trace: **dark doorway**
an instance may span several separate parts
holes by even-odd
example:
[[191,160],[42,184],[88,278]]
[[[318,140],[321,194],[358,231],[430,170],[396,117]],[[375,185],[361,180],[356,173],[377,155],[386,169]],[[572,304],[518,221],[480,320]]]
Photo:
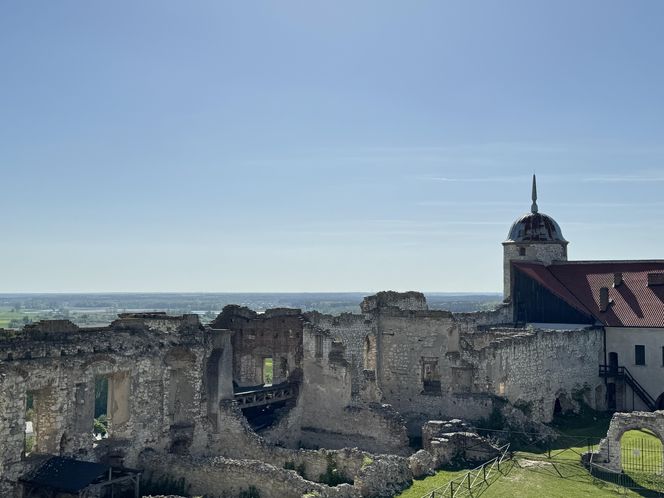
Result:
[[617,407],[616,396],[616,387],[615,383],[608,383],[607,386],[607,406],[610,411],[615,411]]
[[664,393],[663,393],[657,398],[656,403],[656,410],[664,410]]
[[618,354],[615,352],[610,352],[609,355],[609,368],[610,372],[612,375],[616,375],[618,370]]
[[559,398],[556,398],[554,406],[554,416],[557,416],[562,414],[562,407]]

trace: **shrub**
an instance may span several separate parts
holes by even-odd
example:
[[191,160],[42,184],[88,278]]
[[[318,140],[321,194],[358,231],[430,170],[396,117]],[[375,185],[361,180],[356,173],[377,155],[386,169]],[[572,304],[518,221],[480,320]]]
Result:
[[353,482],[341,473],[338,471],[336,462],[332,454],[327,454],[327,465],[326,472],[319,477],[319,482],[333,487],[344,483],[352,484]]

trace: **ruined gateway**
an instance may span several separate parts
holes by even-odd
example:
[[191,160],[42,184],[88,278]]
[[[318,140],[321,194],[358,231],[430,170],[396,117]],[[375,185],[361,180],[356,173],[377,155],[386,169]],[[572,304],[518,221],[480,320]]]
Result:
[[[160,313],[123,314],[106,328],[80,328],[67,321],[48,321],[27,326],[21,331],[0,329],[0,496],[22,496],[21,476],[39,464],[42,453],[139,469],[146,475],[186,478],[192,495],[234,496],[254,485],[263,498],[314,496],[334,497],[389,496],[408,485],[420,472],[408,439],[420,437],[424,422],[449,418],[479,421],[498,411],[511,425],[523,427],[551,420],[555,410],[575,410],[581,402],[597,409],[605,409],[605,381],[598,376],[597,367],[602,361],[602,327],[595,325],[558,328],[516,325],[510,296],[512,259],[526,259],[513,240],[505,243],[507,302],[493,311],[460,314],[429,309],[422,293],[382,292],[364,299],[360,314],[327,315],[291,309],[273,309],[261,314],[240,306],[228,306],[209,326],[203,326],[196,315],[170,316]],[[108,380],[108,438],[92,437],[96,378]],[[566,240],[528,243],[529,259],[566,259]],[[254,431],[245,414],[273,404],[272,424]],[[30,456],[25,453],[26,399],[32,399],[35,445]],[[330,486],[317,482],[331,463],[353,483]],[[273,359],[271,386],[263,387],[265,358]]]

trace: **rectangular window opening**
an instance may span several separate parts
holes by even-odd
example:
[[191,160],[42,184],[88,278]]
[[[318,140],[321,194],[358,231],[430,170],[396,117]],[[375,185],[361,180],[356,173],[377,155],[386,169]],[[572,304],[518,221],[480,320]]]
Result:
[[36,430],[36,420],[37,418],[35,414],[35,392],[29,391],[26,394],[25,417],[24,440],[24,456],[27,456],[34,452],[36,448],[37,437]]
[[423,393],[441,393],[441,388],[440,375],[438,369],[438,358],[422,358],[422,370],[421,377],[422,375]]
[[267,357],[263,359],[263,366],[262,370],[263,384],[266,385],[271,385],[273,381],[273,357]]
[[105,376],[95,376],[94,410],[93,431],[96,439],[100,440],[108,437],[109,416],[108,413],[109,377]]
[[318,333],[315,337],[315,357],[318,358],[322,358],[323,354],[323,336],[319,334]]
[[645,346],[643,345],[635,345],[635,365],[645,365]]

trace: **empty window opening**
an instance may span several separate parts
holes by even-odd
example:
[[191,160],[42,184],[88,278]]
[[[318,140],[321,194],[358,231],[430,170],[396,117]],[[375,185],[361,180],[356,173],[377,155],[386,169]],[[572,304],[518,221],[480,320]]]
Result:
[[273,357],[267,357],[263,358],[262,371],[262,378],[263,384],[267,385],[271,385],[273,381]]
[[209,418],[217,430],[217,415],[219,410],[220,394],[220,385],[221,365],[223,354],[223,349],[214,349],[208,359],[206,367],[206,375],[205,379],[206,383],[208,411]]
[[47,387],[37,390],[27,391],[25,399],[24,412],[25,423],[23,428],[24,432],[24,448],[23,452],[25,456],[35,453],[55,453],[57,450],[56,434],[52,412],[55,401],[52,387]]
[[96,439],[100,439],[108,437],[108,425],[109,420],[108,409],[109,387],[109,379],[105,376],[96,376],[94,382],[94,409],[93,432]]
[[364,353],[364,370],[376,370],[376,345],[375,341],[369,336],[365,336]]
[[168,405],[171,422],[175,425],[190,425],[193,419],[191,411],[194,403],[194,389],[187,377],[187,372],[183,369],[172,369],[170,372]]
[[36,421],[34,403],[35,393],[30,391],[26,394],[25,417],[24,455],[27,456],[31,454],[35,450],[36,444]]
[[319,334],[318,333],[315,337],[315,357],[318,358],[322,358],[323,356],[323,336]]
[[645,346],[643,345],[635,345],[635,365],[645,365]]
[[289,373],[288,359],[285,357],[281,357],[280,360],[280,377],[284,380],[288,378],[290,371]]
[[440,393],[441,389],[440,376],[438,368],[438,358],[422,358],[422,375],[423,391],[426,393]]
[[519,250],[519,255],[521,256],[525,256],[526,254],[526,248],[524,247],[520,247]]

